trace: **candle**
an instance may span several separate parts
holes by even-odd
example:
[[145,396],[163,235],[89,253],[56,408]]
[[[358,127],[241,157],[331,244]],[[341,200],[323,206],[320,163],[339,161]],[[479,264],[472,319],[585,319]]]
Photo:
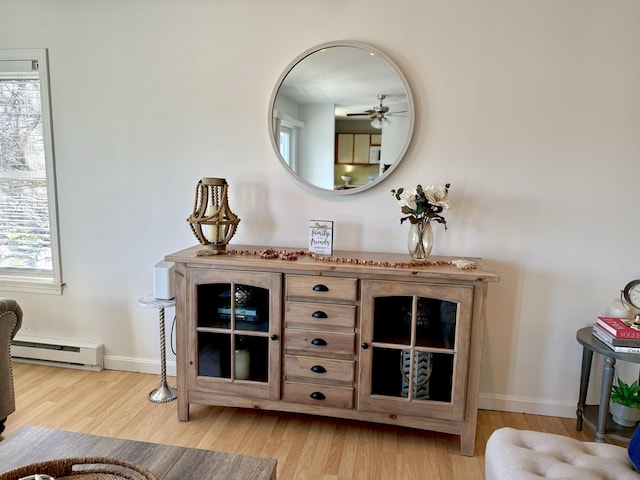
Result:
[[[211,243],[216,243],[217,240],[216,235],[215,227],[212,225],[202,224],[202,232],[205,238]],[[215,213],[215,208],[211,203],[206,207],[205,216],[209,217]]]
[[245,349],[236,349],[235,352],[235,378],[241,380],[245,380],[249,378],[250,374],[250,351]]
[[632,312],[627,309],[621,301],[616,299],[610,304],[609,309],[606,316],[621,318],[632,318],[633,316]]

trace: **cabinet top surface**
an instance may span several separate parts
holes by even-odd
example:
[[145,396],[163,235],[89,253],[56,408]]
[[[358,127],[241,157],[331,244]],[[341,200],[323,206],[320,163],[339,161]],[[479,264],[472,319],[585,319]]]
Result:
[[[253,269],[291,273],[319,274],[333,272],[344,275],[389,277],[394,276],[439,279],[454,279],[460,281],[481,281],[499,282],[499,276],[481,258],[469,257],[450,257],[438,256],[430,257],[424,266],[416,262],[410,262],[409,254],[349,251],[335,251],[331,257],[320,257],[328,260],[315,259],[307,255],[307,251],[302,249],[258,246],[229,245],[227,251],[216,255],[197,255],[204,247],[197,245],[165,256],[166,261],[202,267],[211,266],[232,268]],[[293,252],[305,252],[292,261],[279,258],[263,258],[259,254],[266,250]],[[460,259],[467,260],[475,263],[475,268],[467,269],[460,269],[451,264],[437,265],[428,262],[446,262]]]

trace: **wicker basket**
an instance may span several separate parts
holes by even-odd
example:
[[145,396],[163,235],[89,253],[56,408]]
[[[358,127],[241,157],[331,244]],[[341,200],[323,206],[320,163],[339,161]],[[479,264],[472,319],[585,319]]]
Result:
[[58,480],[68,479],[73,480],[157,480],[153,473],[141,466],[122,460],[103,457],[78,457],[53,460],[40,462],[20,467],[5,473],[0,473],[0,480],[17,480],[37,474],[46,474]]

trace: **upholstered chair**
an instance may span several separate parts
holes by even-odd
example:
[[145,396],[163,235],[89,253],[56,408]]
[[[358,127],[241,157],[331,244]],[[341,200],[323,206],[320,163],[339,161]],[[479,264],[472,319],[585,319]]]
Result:
[[9,414],[15,411],[15,400],[12,369],[11,353],[10,351],[11,341],[21,326],[23,313],[16,300],[0,297],[0,434],[5,429],[5,422]]
[[633,467],[640,463],[640,445],[636,445],[640,438],[634,436],[628,449],[624,447],[612,444],[580,441],[563,435],[516,429],[505,427],[494,431],[488,440],[485,453],[485,480],[528,480],[551,479],[574,480],[640,480],[640,473]]

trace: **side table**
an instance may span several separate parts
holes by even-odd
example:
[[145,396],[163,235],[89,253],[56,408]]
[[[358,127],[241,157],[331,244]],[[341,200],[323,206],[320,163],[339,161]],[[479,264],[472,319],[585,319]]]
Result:
[[159,387],[151,391],[148,397],[150,401],[158,403],[165,403],[177,399],[177,392],[176,388],[168,386],[166,379],[166,362],[165,317],[164,309],[175,306],[175,299],[166,300],[162,299],[158,299],[150,295],[142,297],[138,300],[138,305],[147,308],[159,308],[160,343],[161,363],[161,383]]
[[[607,437],[611,437],[621,441],[628,441],[635,431],[635,427],[626,427],[616,424],[609,416],[609,404],[615,371],[615,364],[618,360],[640,364],[640,354],[619,353],[612,350],[592,334],[592,327],[585,327],[577,331],[576,338],[583,348],[579,398],[576,412],[577,416],[576,430],[582,431],[583,420],[596,431],[596,442],[604,442]],[[599,405],[586,405],[586,400],[593,355],[593,351],[605,357],[602,372],[602,381]]]

